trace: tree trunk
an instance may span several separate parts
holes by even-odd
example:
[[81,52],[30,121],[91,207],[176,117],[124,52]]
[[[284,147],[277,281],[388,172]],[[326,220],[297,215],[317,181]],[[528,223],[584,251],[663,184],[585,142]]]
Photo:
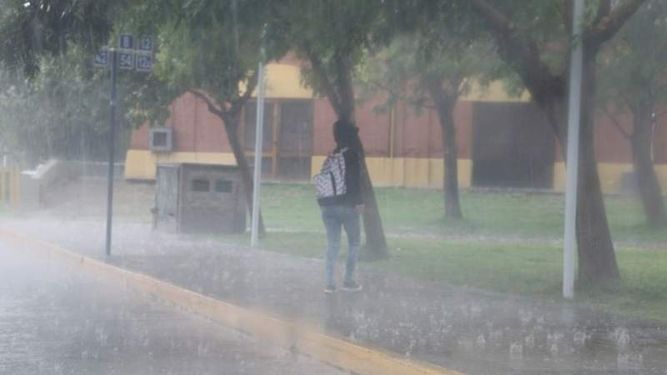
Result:
[[633,161],[633,165],[637,181],[637,186],[646,217],[649,225],[655,228],[665,227],[667,224],[667,216],[666,212],[660,184],[655,171],[651,154],[651,147],[653,135],[652,121],[651,117],[653,109],[653,105],[646,103],[646,99],[640,97],[640,102],[638,107],[634,114],[634,131],[631,138]]
[[[613,286],[619,282],[620,276],[604,204],[594,147],[594,126],[593,115],[594,105],[592,101],[595,84],[595,55],[585,54],[581,101],[579,164],[577,198],[576,230],[578,255],[578,275],[577,284],[578,288]],[[563,155],[567,156],[567,146],[566,95],[541,95],[542,100],[537,104],[542,108],[556,133]]]
[[[456,97],[451,97],[446,94],[442,86],[442,82],[432,81],[429,85],[429,89],[432,100],[436,106],[440,124],[443,148],[444,171],[443,176],[443,184],[445,211],[445,218],[461,220],[463,217],[460,204],[458,180],[458,167],[457,165],[458,153],[456,141],[456,131],[453,116],[453,112],[456,101]],[[458,84],[453,87],[458,87]]]
[[[365,207],[363,217],[364,231],[366,235],[366,247],[367,253],[362,255],[365,259],[372,260],[382,259],[389,256],[387,244],[382,222],[369,173],[367,168],[362,140],[357,136],[358,147],[362,155],[362,175],[361,182],[363,203]],[[352,68],[347,60],[346,56],[337,55],[335,62],[335,86],[329,84],[329,90],[326,90],[327,96],[339,119],[354,124],[354,91],[351,80],[351,72]],[[315,69],[316,73],[320,75],[319,79],[324,82],[332,82],[323,70]]]
[[[584,65],[581,100],[579,163],[576,226],[579,264],[577,282],[579,287],[604,287],[613,286],[620,281],[620,276],[606,214],[600,182],[594,146],[594,103],[596,64],[596,49],[590,48],[584,50]],[[562,145],[567,145],[566,141],[562,140]]]
[[576,226],[579,265],[577,285],[581,287],[601,287],[612,286],[618,282],[620,277],[604,205],[593,144],[593,136],[594,130],[592,122],[588,120],[584,121],[585,112],[591,112],[589,108],[582,107],[582,119],[580,136],[579,172]]
[[387,244],[383,228],[383,225],[376,199],[373,186],[365,162],[365,156],[362,159],[362,193],[365,206],[363,217],[364,229],[366,236],[366,245],[365,247],[368,252],[366,259],[374,260],[386,258],[389,256]]
[[[373,187],[365,160],[365,152],[361,139],[357,136],[358,148],[361,152],[361,163],[362,171],[361,181],[362,197],[364,204],[363,221],[366,238],[366,244],[365,249],[369,252],[363,256],[368,260],[376,260],[388,257],[388,249],[386,239],[383,228],[383,225]],[[345,119],[351,121],[349,117]]]
[[[223,119],[223,121],[230,145],[240,171],[242,180],[244,187],[244,195],[249,212],[253,212],[253,177],[238,135],[238,130],[239,118],[230,116]],[[260,210],[259,215],[259,236],[265,236],[265,229],[261,212]]]

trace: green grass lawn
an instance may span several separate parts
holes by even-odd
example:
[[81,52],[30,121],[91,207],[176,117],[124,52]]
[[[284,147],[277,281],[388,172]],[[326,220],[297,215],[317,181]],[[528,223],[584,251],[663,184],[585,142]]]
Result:
[[[563,196],[553,194],[522,194],[467,192],[461,194],[465,220],[449,222],[443,219],[443,204],[441,194],[431,190],[380,188],[376,192],[392,256],[388,259],[371,263],[367,266],[422,280],[443,281],[460,286],[553,299],[559,299],[561,294],[562,252],[558,241],[562,236]],[[612,196],[605,199],[614,240],[618,243],[617,255],[624,283],[615,292],[601,292],[578,295],[578,302],[637,317],[667,321],[667,231],[646,228],[640,205],[632,196]],[[263,187],[263,215],[270,232],[261,244],[265,249],[301,256],[322,258],[325,242],[323,228],[311,185],[268,184]],[[247,241],[239,236],[238,241]]]
[[[443,200],[440,192],[429,190],[389,188],[378,188],[375,192],[386,232],[391,235],[412,235],[443,236],[451,235],[516,237],[526,239],[558,239],[563,236],[563,195],[547,194],[517,194],[464,192],[461,197],[465,221],[445,221],[443,213]],[[312,187],[308,185],[278,184],[265,184],[262,189],[263,214],[268,227],[280,230],[313,232],[323,230]],[[611,196],[606,198],[607,211],[614,240],[644,243],[667,243],[667,230],[656,230],[646,227],[639,202],[633,196]]]
[[[561,298],[562,250],[556,245],[519,245],[467,242],[417,238],[398,238],[390,240],[391,258],[366,264],[365,267],[373,267],[392,273],[427,281],[442,281],[458,286],[470,287],[497,292],[518,294],[557,300]],[[642,251],[622,249],[617,252],[623,280],[621,287],[617,291],[580,295],[577,299],[578,303],[594,306],[601,309],[634,317],[667,321],[667,251]],[[324,250],[325,233],[307,232],[274,232],[261,242],[264,249],[303,257],[322,258]],[[234,239],[247,245],[245,236]]]

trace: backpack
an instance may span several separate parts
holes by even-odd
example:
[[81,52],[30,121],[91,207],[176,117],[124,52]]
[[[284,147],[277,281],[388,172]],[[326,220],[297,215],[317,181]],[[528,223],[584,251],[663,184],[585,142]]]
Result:
[[347,191],[345,176],[345,160],[343,153],[349,148],[343,148],[337,152],[330,154],[323,163],[320,173],[315,175],[313,178],[313,182],[315,186],[317,198],[329,198],[344,195]]

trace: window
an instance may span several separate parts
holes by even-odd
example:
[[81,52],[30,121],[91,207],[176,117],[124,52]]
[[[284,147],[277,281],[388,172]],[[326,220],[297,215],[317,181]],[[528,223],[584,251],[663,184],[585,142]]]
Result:
[[215,191],[221,193],[231,193],[233,190],[233,185],[232,181],[227,180],[223,179],[218,179],[215,184]]
[[195,192],[209,192],[210,190],[210,181],[206,179],[200,178],[192,180],[191,185],[191,190]]

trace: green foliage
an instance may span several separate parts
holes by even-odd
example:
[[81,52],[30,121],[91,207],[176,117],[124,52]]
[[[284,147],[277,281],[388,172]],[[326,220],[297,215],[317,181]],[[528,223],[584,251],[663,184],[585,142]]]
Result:
[[143,34],[152,32],[157,35],[157,48],[156,63],[152,79],[163,84],[161,92],[135,92],[138,105],[135,113],[159,123],[166,117],[166,112],[154,113],[155,108],[166,108],[171,101],[188,90],[193,90],[205,94],[220,111],[234,111],[247,94],[254,89],[258,62],[281,56],[285,52],[269,36],[269,30],[265,27],[272,3],[265,0],[212,1],[208,0],[175,0],[170,2],[154,1],[144,1],[129,9],[126,22],[123,26]]
[[[88,71],[86,55],[76,48],[72,48],[66,55],[54,57],[45,56],[40,59],[40,74],[31,80],[18,78],[3,81],[0,97],[0,131],[8,142],[6,146],[18,159],[31,164],[50,157],[78,158],[85,154],[93,158],[101,156],[100,144],[103,144],[106,133],[105,120],[108,106],[107,85],[101,72]],[[5,72],[5,77],[13,75]]]
[[421,35],[402,35],[395,38],[388,47],[367,58],[361,66],[359,75],[364,97],[374,96],[380,93],[388,96],[385,106],[390,107],[397,101],[403,101],[419,109],[431,105],[427,85],[432,82],[440,82],[446,92],[454,98],[467,93],[473,80],[486,84],[490,82],[490,78],[498,76],[497,69],[501,63],[495,56],[491,45],[484,41],[466,41],[465,44],[446,39],[427,40]]
[[653,111],[660,107],[662,103],[667,102],[667,29],[667,4],[658,0],[653,0],[647,2],[620,31],[618,36],[602,51],[599,61],[599,79],[598,100],[603,107],[610,105],[615,108],[617,112],[638,108],[638,98],[649,96],[654,105]]
[[107,41],[112,28],[113,18],[119,8],[123,7],[126,1],[122,0],[107,1],[89,0],[1,0],[0,5],[0,62],[12,70],[23,70],[26,76],[33,77],[40,70],[40,57],[46,55],[59,55],[65,53],[71,46],[76,45],[91,52]]
[[[362,60],[366,51],[374,48],[378,43],[387,39],[388,34],[384,33],[383,1],[377,0],[324,0],[320,1],[298,0],[286,0],[277,8],[274,29],[281,36],[283,43],[290,45],[301,58],[312,63],[303,67],[303,74],[307,84],[320,94],[330,96],[330,89],[338,90],[349,83],[350,76]],[[313,70],[314,65],[321,69],[320,73]]]

